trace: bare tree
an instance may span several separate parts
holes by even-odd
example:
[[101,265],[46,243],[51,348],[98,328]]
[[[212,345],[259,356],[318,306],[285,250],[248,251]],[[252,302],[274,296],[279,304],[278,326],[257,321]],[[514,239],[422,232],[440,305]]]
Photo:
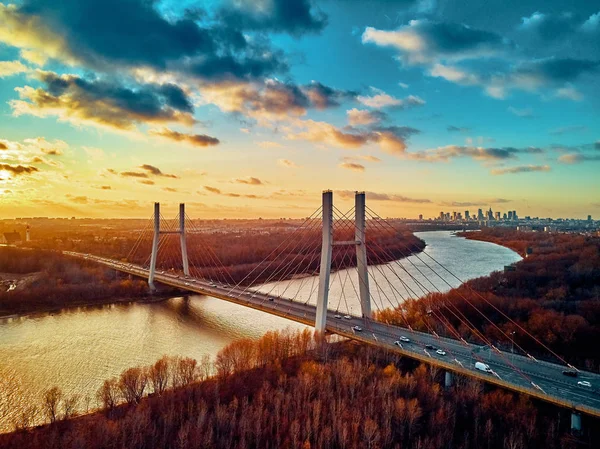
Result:
[[80,400],[80,396],[75,394],[69,397],[65,397],[62,403],[63,419],[66,420],[71,418],[76,415],[78,404]]
[[119,388],[124,398],[129,404],[138,403],[142,397],[147,384],[147,375],[144,369],[139,367],[133,367],[135,368],[130,368],[121,373],[119,381]]
[[60,404],[63,399],[63,394],[61,389],[55,386],[45,391],[43,398],[43,410],[46,416],[52,424],[57,421]]
[[160,395],[164,392],[168,385],[169,377],[169,367],[170,359],[166,356],[161,357],[155,364],[150,367],[148,371],[148,379],[152,386],[154,392]]
[[112,379],[105,380],[102,386],[98,390],[96,394],[97,401],[102,408],[108,410],[112,410],[116,406],[119,401],[120,395],[120,391],[118,381],[114,378],[110,378]]

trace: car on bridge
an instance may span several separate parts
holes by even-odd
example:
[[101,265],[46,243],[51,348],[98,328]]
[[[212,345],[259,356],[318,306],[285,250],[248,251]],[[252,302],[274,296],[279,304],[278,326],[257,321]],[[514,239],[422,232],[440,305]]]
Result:
[[362,332],[363,329],[359,326],[355,325],[357,326],[353,326],[352,329],[357,332]]
[[587,388],[591,388],[592,385],[591,384],[589,381],[579,381],[578,380],[577,385],[582,386]]
[[431,350],[435,350],[435,347],[434,346],[430,344],[426,344],[425,347],[427,349]]
[[493,372],[491,368],[487,364],[480,362],[476,362],[475,365],[475,369],[488,373],[492,373]]
[[349,315],[345,315],[344,318],[345,319],[350,320],[353,318]]
[[563,370],[563,375],[571,377],[577,377],[577,371],[571,370],[565,370],[564,372]]
[[401,342],[409,343],[410,341],[410,339],[405,336],[400,336],[399,339]]
[[342,319],[342,316],[338,314],[337,314],[333,316],[335,317],[334,318],[338,319]]
[[439,349],[435,352],[439,355],[443,355],[442,356],[446,355],[446,352],[444,351],[445,350]]

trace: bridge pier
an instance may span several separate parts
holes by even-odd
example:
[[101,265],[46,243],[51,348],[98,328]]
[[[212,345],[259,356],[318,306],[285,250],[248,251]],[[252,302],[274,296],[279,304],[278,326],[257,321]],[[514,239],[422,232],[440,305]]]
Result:
[[156,289],[154,282],[158,249],[158,246],[160,234],[160,205],[157,201],[154,205],[154,231],[151,257],[149,275],[148,280],[148,284],[151,291],[153,293]]
[[181,247],[182,261],[183,271],[185,276],[189,276],[189,266],[187,250],[185,226],[185,203],[180,203],[179,208],[180,227],[179,231],[180,233],[180,243]]
[[319,334],[324,335],[326,327],[330,276],[332,252],[333,232],[333,195],[332,191],[324,191],[322,195],[322,242],[317,306],[315,325],[315,329]]
[[581,414],[575,411],[572,411],[571,416],[571,432],[573,433],[577,433],[581,432],[582,428],[581,418]]
[[355,197],[355,236],[356,246],[357,268],[359,283],[359,287],[362,316],[365,318],[371,318],[371,310],[368,271],[367,251],[365,238],[366,218],[366,205],[364,192],[356,192]]
[[454,374],[450,371],[445,371],[444,378],[444,387],[448,389],[449,388],[451,388],[454,383]]

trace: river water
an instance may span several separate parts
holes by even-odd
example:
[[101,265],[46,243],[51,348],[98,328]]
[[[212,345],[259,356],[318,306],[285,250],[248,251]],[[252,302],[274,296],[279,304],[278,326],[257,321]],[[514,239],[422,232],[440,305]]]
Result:
[[[207,353],[213,358],[219,350],[234,340],[245,337],[258,338],[268,330],[290,328],[300,330],[303,326],[287,320],[210,297],[195,295],[184,298],[178,297],[155,303],[135,303],[68,309],[56,313],[0,320],[0,432],[12,430],[13,420],[30,404],[39,404],[44,390],[57,385],[68,395],[77,394],[81,397],[81,406],[85,409],[88,397],[90,408],[95,406],[94,394],[103,381],[132,366],[151,364],[164,354],[187,356],[199,359]],[[406,297],[422,295],[424,291],[444,291],[461,283],[435,263],[434,259],[463,281],[486,275],[522,258],[515,252],[497,245],[457,237],[446,231],[415,233],[428,244],[423,254],[412,256],[397,263],[370,268],[370,284],[374,302],[373,309],[388,307]],[[344,313],[361,314],[356,292],[358,283],[355,271],[332,273],[329,308]],[[312,303],[316,301],[316,279],[310,277],[261,286],[262,290]],[[442,278],[434,274],[426,265],[434,269]]]

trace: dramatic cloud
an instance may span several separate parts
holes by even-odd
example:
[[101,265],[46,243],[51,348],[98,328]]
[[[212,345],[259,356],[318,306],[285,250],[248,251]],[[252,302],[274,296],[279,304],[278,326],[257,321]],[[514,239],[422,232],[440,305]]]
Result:
[[37,167],[31,166],[15,165],[0,163],[0,171],[4,171],[15,176],[32,174],[39,171]]
[[[389,201],[394,202],[413,203],[422,204],[431,203],[431,200],[427,199],[410,198],[400,195],[393,194],[379,193],[368,191],[367,190],[366,195],[367,200],[380,201]],[[344,190],[335,192],[341,197],[345,199],[354,198],[356,192],[347,190]]]
[[496,175],[513,174],[535,172],[547,172],[551,170],[551,167],[547,165],[526,165],[524,166],[519,166],[507,168],[495,169],[491,171],[491,175]]
[[357,100],[368,107],[378,109],[389,107],[400,108],[405,108],[424,105],[425,101],[418,97],[411,95],[403,99],[396,98],[377,88],[371,87],[374,95],[368,96],[358,96]]
[[36,75],[46,85],[46,89],[29,87],[17,88],[21,100],[14,100],[10,102],[15,115],[29,114],[40,117],[53,115],[76,124],[82,123],[125,130],[133,130],[137,124],[175,122],[190,125],[194,123],[192,106],[184,92],[179,87],[172,85],[141,85],[133,87],[125,87],[112,81],[96,79],[87,80],[74,75],[61,75],[51,72],[40,72]]
[[0,143],[0,150],[7,150],[8,148],[8,147],[5,143],[1,142]]
[[406,139],[412,135],[418,133],[418,130],[410,127],[400,127],[396,126],[382,127],[375,127],[367,129],[344,131],[326,122],[319,122],[311,120],[297,120],[293,123],[297,129],[288,133],[286,138],[290,140],[306,140],[312,142],[325,144],[340,148],[349,149],[356,149],[361,147],[370,143],[377,143],[385,151],[391,154],[398,154],[403,153],[406,149]]
[[[116,71],[120,68],[148,68],[159,72],[169,68],[189,76],[206,79],[245,78],[260,77],[286,68],[285,63],[280,60],[280,54],[269,49],[268,45],[251,44],[239,28],[240,25],[253,26],[251,22],[239,23],[237,28],[211,19],[204,27],[196,15],[187,14],[180,18],[161,15],[156,7],[158,2],[142,0],[88,0],[84,2],[77,0],[26,0],[18,6],[0,4],[0,41],[22,49],[22,55],[37,64],[43,64],[49,57],[72,65],[79,64],[98,70]],[[271,18],[271,26],[286,17],[285,11],[293,13],[297,24],[300,20],[301,9],[294,10],[280,5],[281,15],[265,14],[264,18]],[[228,20],[235,20],[235,9],[233,11]],[[255,27],[266,21],[254,22]]]
[[339,164],[339,167],[353,171],[358,172],[364,172],[365,170],[365,166],[361,164],[353,162],[343,162]]
[[345,99],[355,98],[355,92],[337,90],[319,83],[315,82],[305,86],[299,86],[273,79],[268,79],[263,82],[227,82],[208,84],[204,86],[201,92],[204,102],[216,105],[225,112],[238,113],[257,120],[268,119],[275,119],[287,116],[304,116],[309,108],[322,109],[338,106]]
[[19,61],[0,61],[0,78],[2,78],[14,75],[20,73],[28,72],[29,68],[27,67]]
[[234,29],[242,29],[264,31],[284,32],[297,36],[309,32],[317,32],[322,30],[327,23],[326,16],[316,8],[312,0],[228,0],[220,13],[222,20]]
[[361,110],[354,108],[347,111],[348,122],[350,126],[360,126],[369,125],[377,123],[386,119],[386,114],[380,111],[375,111]]
[[363,43],[373,43],[380,46],[387,46],[397,49],[403,62],[410,65],[431,63],[443,60],[455,61],[495,55],[506,50],[509,45],[502,37],[496,34],[471,28],[461,24],[443,23],[433,22],[425,20],[411,20],[408,25],[403,26],[394,31],[379,30],[367,26],[362,36]]
[[160,137],[178,142],[182,142],[199,147],[205,147],[218,145],[221,141],[217,138],[202,134],[186,134],[163,127],[160,129],[150,129],[148,132],[149,135]]
[[204,186],[204,189],[209,192],[217,194],[221,194],[221,190],[220,189],[209,186]]
[[310,84],[302,87],[303,92],[307,95],[312,105],[317,109],[325,109],[339,106],[342,101],[355,98],[358,93],[351,91],[344,91],[332,88],[315,81]]
[[241,179],[239,178],[234,180],[234,182],[240,184],[253,185],[255,186],[260,185],[264,185],[263,181],[255,177],[247,177],[249,178]]
[[151,174],[157,176],[164,177],[177,179],[179,177],[175,175],[163,173],[159,168],[152,165],[146,164],[144,164],[139,167],[143,170],[145,170]]

